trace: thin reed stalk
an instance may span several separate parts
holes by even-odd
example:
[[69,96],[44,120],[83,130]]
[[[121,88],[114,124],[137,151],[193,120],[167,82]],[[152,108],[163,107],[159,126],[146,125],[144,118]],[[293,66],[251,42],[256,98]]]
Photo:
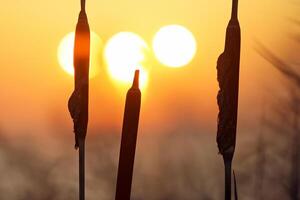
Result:
[[225,199],[228,200],[226,199],[231,199],[231,181],[232,165],[232,160],[228,159],[224,159],[225,173]]
[[85,198],[85,141],[80,141],[79,144],[79,198],[80,200],[84,200]]
[[234,184],[234,192],[235,200],[238,200],[238,195],[237,182],[235,172],[233,169]]

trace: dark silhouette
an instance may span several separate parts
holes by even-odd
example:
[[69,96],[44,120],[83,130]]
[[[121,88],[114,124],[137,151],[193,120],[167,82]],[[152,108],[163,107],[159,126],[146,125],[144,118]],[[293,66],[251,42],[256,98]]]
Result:
[[75,89],[70,98],[68,103],[68,107],[72,118],[74,123],[75,143],[75,149],[79,148],[79,196],[80,200],[84,200],[85,196],[85,151],[85,140],[87,131],[88,119],[88,104],[89,82],[89,74],[90,40],[90,31],[87,16],[85,10],[85,1],[81,0],[81,10],[79,15],[78,22],[76,28],[74,50],[74,63]]
[[133,171],[135,155],[137,135],[138,131],[139,115],[140,111],[141,99],[141,93],[139,89],[139,72],[140,71],[136,70],[132,87],[129,90],[126,97],[125,109],[123,123],[121,144],[118,171],[116,190],[116,194],[115,199],[118,200],[130,200],[132,180]]
[[231,167],[235,149],[236,139],[237,112],[238,108],[239,73],[240,53],[240,40],[241,40],[239,23],[237,15],[238,11],[238,0],[233,0],[232,5],[232,11],[231,18],[228,25],[226,32],[225,50],[218,59],[217,66],[217,76],[219,84],[220,89],[217,97],[219,109],[218,122],[217,141],[220,154],[222,154],[224,160],[225,170],[225,200],[231,200]]
[[235,200],[238,200],[238,195],[237,182],[236,177],[234,169],[233,171],[234,185],[234,192]]

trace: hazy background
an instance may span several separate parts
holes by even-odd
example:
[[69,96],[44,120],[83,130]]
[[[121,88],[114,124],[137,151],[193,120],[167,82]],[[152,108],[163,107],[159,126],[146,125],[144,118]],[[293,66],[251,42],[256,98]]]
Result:
[[[194,1],[166,0],[162,1],[120,0],[104,1],[87,1],[87,9],[91,29],[100,36],[104,44],[113,35],[121,31],[131,31],[139,34],[150,45],[153,37],[160,27],[170,24],[181,24],[193,32],[198,44],[198,50],[195,58],[188,66],[176,69],[162,67],[154,58],[150,58],[149,83],[143,94],[142,106],[132,194],[134,199],[164,200],[175,199],[221,199],[223,194],[223,168],[221,156],[219,156],[215,140],[217,111],[216,96],[218,90],[216,78],[216,61],[224,47],[225,30],[230,16],[231,0]],[[60,40],[68,33],[74,30],[79,10],[79,1],[70,0],[32,1],[17,0],[1,2],[0,63],[0,144],[0,198],[14,200],[33,199],[74,199],[77,194],[77,153],[74,149],[74,137],[72,131],[72,123],[67,108],[67,101],[73,89],[73,78],[63,71],[57,62],[57,50]],[[239,17],[242,30],[242,39],[238,139],[234,167],[236,171],[241,199],[259,199],[256,193],[263,193],[263,199],[290,199],[289,192],[292,184],[289,180],[292,165],[291,160],[287,160],[291,149],[289,133],[299,132],[297,127],[288,132],[295,109],[284,109],[284,114],[277,109],[289,104],[291,85],[276,69],[256,52],[257,41],[263,42],[273,52],[292,66],[299,70],[299,43],[295,39],[299,32],[299,25],[294,20],[299,20],[299,1],[293,0],[286,1],[280,0],[246,1],[240,0]],[[118,83],[109,78],[106,65],[100,65],[100,74],[90,81],[90,120],[87,141],[87,199],[113,199],[114,197],[123,109],[127,88],[118,87]]]

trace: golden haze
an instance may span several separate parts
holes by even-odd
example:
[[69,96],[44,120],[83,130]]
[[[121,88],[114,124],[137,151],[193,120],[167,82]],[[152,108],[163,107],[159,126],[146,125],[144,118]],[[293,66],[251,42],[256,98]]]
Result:
[[[216,103],[217,84],[216,79],[216,59],[223,50],[225,30],[230,15],[231,1],[180,0],[152,1],[126,0],[116,2],[99,0],[101,1],[87,1],[87,8],[90,26],[105,43],[113,35],[122,31],[128,31],[138,33],[149,44],[160,27],[171,24],[180,24],[188,28],[196,37],[198,49],[195,59],[184,68],[172,69],[163,67],[155,59],[151,60],[149,83],[147,87],[147,92],[143,94],[141,120],[141,131],[155,133],[167,132],[180,123],[188,127],[192,124],[202,132],[206,131],[215,132],[217,108]],[[1,75],[0,73],[1,112],[6,114],[0,116],[0,128],[15,132],[23,132],[34,131],[43,134],[48,130],[52,133],[59,123],[68,128],[72,126],[67,110],[67,101],[73,88],[73,77],[67,75],[61,70],[57,61],[57,46],[61,38],[67,33],[74,31],[80,4],[72,0],[61,1],[57,0],[49,1],[6,1],[0,8],[1,17],[0,58]],[[258,89],[261,84],[273,82],[271,74],[277,74],[255,52],[253,48],[255,38],[262,40],[280,54],[284,54],[288,49],[282,46],[288,27],[287,19],[297,16],[292,4],[281,1],[266,0],[262,1],[240,1],[240,21],[242,29],[242,38],[240,113],[245,113],[253,104],[258,105],[262,91]],[[98,77],[91,80],[90,96],[90,129],[101,130],[120,130],[127,88],[116,87],[113,81],[109,78],[107,70],[102,62]],[[240,115],[241,122],[253,116]]]

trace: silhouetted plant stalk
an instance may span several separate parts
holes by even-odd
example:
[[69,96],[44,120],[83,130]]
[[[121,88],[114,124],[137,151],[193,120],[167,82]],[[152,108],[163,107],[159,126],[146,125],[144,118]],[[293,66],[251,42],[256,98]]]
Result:
[[74,53],[74,69],[75,89],[70,98],[68,104],[69,111],[73,120],[74,125],[75,141],[75,148],[78,149],[79,147],[79,200],[85,200],[85,140],[87,131],[88,119],[88,112],[89,78],[89,71],[90,49],[90,31],[87,16],[85,10],[85,0],[81,0],[81,10],[79,14],[78,22],[76,28],[75,36]]
[[130,200],[131,192],[132,179],[134,163],[136,146],[137,135],[138,131],[139,117],[141,101],[141,93],[139,87],[139,72],[140,71],[136,70],[134,77],[133,85],[132,86],[127,93],[125,107],[123,123],[121,144],[118,171],[116,190],[116,194],[115,199],[118,200]]
[[232,9],[231,18],[227,27],[226,34],[225,49],[218,59],[217,66],[217,76],[219,84],[220,89],[217,97],[219,109],[218,122],[217,141],[220,154],[222,154],[224,162],[225,168],[225,200],[231,200],[231,184],[232,162],[234,154],[236,141],[236,131],[237,121],[238,101],[239,79],[240,50],[240,40],[241,42],[240,28],[238,18],[238,0],[232,0]]
[[235,200],[238,200],[238,195],[237,182],[235,172],[233,169],[234,184],[234,192]]

